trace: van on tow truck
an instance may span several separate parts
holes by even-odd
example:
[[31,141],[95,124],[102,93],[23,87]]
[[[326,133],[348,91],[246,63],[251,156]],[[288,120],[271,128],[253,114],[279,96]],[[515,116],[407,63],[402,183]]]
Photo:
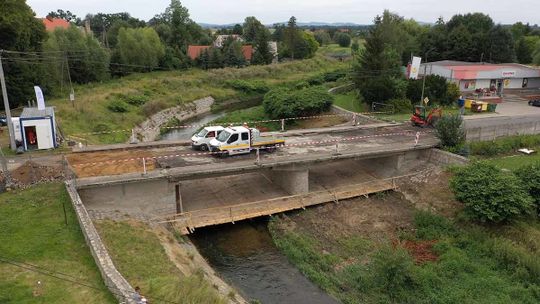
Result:
[[225,128],[221,126],[209,126],[200,130],[197,134],[193,135],[191,139],[192,143],[192,147],[194,150],[209,151],[210,141],[218,136]]
[[235,127],[227,127],[214,139],[210,140],[210,152],[222,152],[221,155],[227,155],[246,154],[258,149],[273,152],[279,147],[285,145],[285,140],[271,137],[262,137],[259,130],[254,128],[249,128],[246,126],[239,126]]

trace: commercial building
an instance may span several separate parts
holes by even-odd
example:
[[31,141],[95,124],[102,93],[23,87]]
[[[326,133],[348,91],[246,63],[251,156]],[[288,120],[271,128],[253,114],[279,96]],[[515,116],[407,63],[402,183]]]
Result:
[[540,89],[540,69],[514,63],[495,64],[485,63],[475,63],[445,60],[441,61],[425,63],[421,65],[419,72],[420,76],[427,75],[439,75],[457,84],[463,93],[478,93],[491,94],[501,96],[505,90],[527,90],[531,89],[535,90]]

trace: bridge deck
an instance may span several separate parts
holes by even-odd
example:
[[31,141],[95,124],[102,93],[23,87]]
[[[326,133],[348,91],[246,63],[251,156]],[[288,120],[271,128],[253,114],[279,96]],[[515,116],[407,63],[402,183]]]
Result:
[[180,228],[183,234],[188,234],[197,228],[227,223],[233,223],[237,221],[284,212],[330,202],[339,203],[340,200],[348,199],[356,197],[395,189],[395,183],[393,179],[371,181],[359,184],[345,186],[323,191],[311,192],[307,194],[290,196],[283,197],[248,203],[205,209],[196,210],[178,214],[162,222],[175,222],[175,225]]

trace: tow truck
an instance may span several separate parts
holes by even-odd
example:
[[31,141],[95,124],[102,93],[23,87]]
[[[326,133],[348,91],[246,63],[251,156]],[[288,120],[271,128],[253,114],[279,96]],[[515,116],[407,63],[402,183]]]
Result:
[[218,155],[228,155],[247,154],[254,150],[265,150],[268,152],[274,152],[277,148],[285,145],[285,140],[271,137],[264,137],[260,135],[260,131],[255,128],[250,128],[246,126],[238,126],[234,127],[227,127],[215,138],[210,141],[210,152],[222,152]]

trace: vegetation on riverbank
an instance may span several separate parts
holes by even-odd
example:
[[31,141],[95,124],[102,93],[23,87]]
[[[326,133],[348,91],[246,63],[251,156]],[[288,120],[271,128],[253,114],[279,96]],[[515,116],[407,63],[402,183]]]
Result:
[[[219,296],[217,291],[210,283],[206,281],[202,272],[192,274],[187,276],[182,273],[168,257],[157,235],[144,224],[133,222],[98,221],[96,225],[101,236],[104,241],[117,268],[133,287],[140,286],[142,294],[146,296],[152,304],[166,301],[178,303],[222,304],[227,302]],[[175,243],[172,238],[170,242]]]
[[[248,92],[231,84],[230,80],[242,80],[252,82],[263,81],[266,86],[271,87],[282,84],[302,81],[325,72],[329,72],[345,68],[346,64],[337,60],[318,55],[314,58],[265,66],[252,66],[242,69],[228,68],[205,71],[197,69],[181,71],[157,72],[141,74],[135,74],[101,83],[82,85],[75,88],[76,100],[74,105],[64,99],[54,99],[49,102],[57,108],[57,115],[60,126],[65,134],[74,135],[92,132],[107,132],[117,130],[129,130],[149,116],[163,109],[187,103],[206,96],[212,96],[219,102],[235,98],[245,98],[260,93]],[[97,135],[86,135],[80,136],[96,143],[109,143],[127,141],[130,131]]]
[[271,224],[271,231],[277,246],[308,278],[344,303],[452,303],[460,302],[475,303],[534,303],[540,300],[540,264],[535,257],[539,254],[538,239],[540,227],[537,223],[523,223],[495,231],[479,226],[461,226],[442,217],[420,211],[415,217],[413,230],[381,242],[370,240],[369,236],[353,235],[337,238],[332,245],[322,244],[318,237],[300,228],[287,230],[287,222],[277,218]]
[[[84,239],[67,193],[61,183],[38,185],[29,189],[0,194],[0,260],[7,259],[40,267],[40,271],[51,272],[57,276],[78,282],[93,287],[93,289],[43,274],[0,262],[0,303],[82,303],[99,304],[116,302],[104,284]],[[64,219],[63,205],[66,207],[67,226]]]

